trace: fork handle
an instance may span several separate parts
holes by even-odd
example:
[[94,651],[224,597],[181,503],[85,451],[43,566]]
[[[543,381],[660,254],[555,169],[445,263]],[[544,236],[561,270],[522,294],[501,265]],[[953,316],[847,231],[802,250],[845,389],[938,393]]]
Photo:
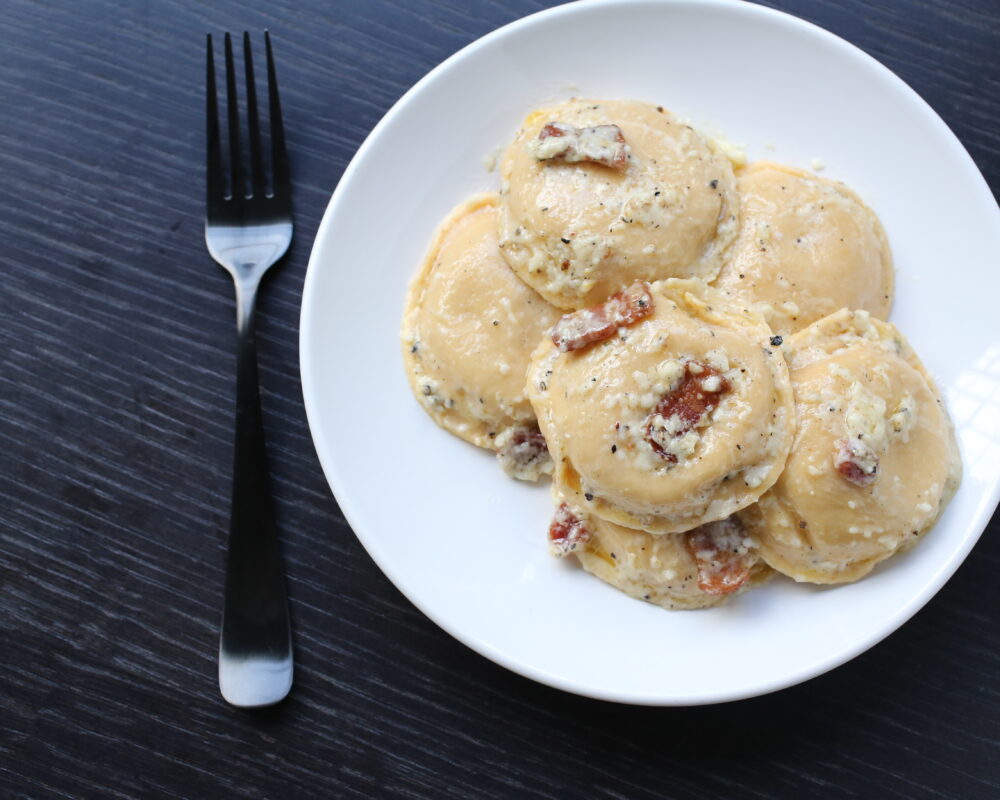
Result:
[[224,698],[233,705],[248,707],[268,705],[280,701],[290,689],[293,671],[290,621],[284,570],[267,467],[258,378],[254,318],[257,289],[255,285],[237,287],[238,340],[236,424],[231,512],[224,605],[219,654],[219,683]]

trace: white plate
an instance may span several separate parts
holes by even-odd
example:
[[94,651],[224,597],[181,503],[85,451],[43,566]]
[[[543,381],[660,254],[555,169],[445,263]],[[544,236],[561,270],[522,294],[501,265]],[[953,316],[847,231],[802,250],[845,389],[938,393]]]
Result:
[[[730,0],[605,2],[598,0],[549,10],[516,22],[471,44],[427,75],[379,122],[346,171],[322,220],[309,264],[301,320],[301,369],[305,404],[319,458],[340,506],[359,538],[383,571],[415,605],[448,632],[486,657],[531,678],[575,693],[624,702],[661,705],[700,704],[748,697],[792,685],[845,662],[888,635],[926,603],[965,558],[997,506],[1000,469],[1000,334],[995,306],[999,294],[1000,214],[984,180],[959,142],[930,108],[885,67],[826,31],[782,13]],[[807,167],[817,157],[827,164],[825,175],[845,180],[874,207],[887,229],[897,264],[897,296],[893,316],[945,390],[963,448],[965,482],[936,528],[918,547],[856,584],[822,590],[780,579],[719,609],[673,613],[629,598],[546,551],[545,535],[551,512],[547,486],[528,486],[505,478],[491,456],[439,430],[414,401],[404,377],[398,334],[405,290],[441,217],[468,194],[497,187],[498,178],[484,169],[484,156],[509,140],[526,111],[569,95],[641,99],[663,104],[702,129],[746,145],[749,154]]]

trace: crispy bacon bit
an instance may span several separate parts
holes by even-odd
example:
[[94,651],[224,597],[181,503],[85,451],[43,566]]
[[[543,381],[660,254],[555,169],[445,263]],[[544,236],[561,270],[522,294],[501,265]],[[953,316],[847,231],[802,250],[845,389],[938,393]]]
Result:
[[657,452],[670,463],[678,463],[677,455],[670,451],[671,440],[682,436],[699,425],[706,415],[715,409],[721,397],[732,389],[729,381],[715,368],[702,362],[687,362],[685,366],[685,371],[680,383],[675,389],[663,397],[644,423],[645,438]]
[[546,124],[541,130],[533,148],[533,153],[538,160],[549,160],[558,159],[568,163],[589,162],[600,164],[615,169],[623,169],[627,167],[630,149],[618,125],[608,124],[582,128],[575,128],[563,122],[554,121]]
[[834,468],[844,479],[860,487],[867,487],[876,480],[879,460],[878,454],[863,440],[856,438],[838,440],[835,444],[837,449],[834,456]]
[[550,550],[556,557],[563,557],[571,553],[590,539],[591,533],[583,521],[573,511],[567,503],[561,503],[556,510],[549,531],[549,542]]
[[648,285],[644,282],[638,282],[612,296],[602,304],[565,315],[557,322],[552,331],[552,341],[561,352],[575,351],[595,342],[612,337],[619,328],[633,323],[653,312],[653,304]]
[[698,588],[711,595],[727,595],[737,591],[749,580],[751,568],[758,558],[751,552],[752,543],[738,520],[734,516],[724,520],[703,525],[685,535],[685,545],[698,566]]
[[523,480],[537,480],[540,476],[551,472],[552,466],[545,438],[537,428],[519,428],[513,432],[509,439],[497,454],[502,469],[512,477]]
[[549,122],[541,130],[539,134],[539,140],[543,140],[552,137],[567,137],[567,133],[575,131],[572,127],[564,123],[556,122]]

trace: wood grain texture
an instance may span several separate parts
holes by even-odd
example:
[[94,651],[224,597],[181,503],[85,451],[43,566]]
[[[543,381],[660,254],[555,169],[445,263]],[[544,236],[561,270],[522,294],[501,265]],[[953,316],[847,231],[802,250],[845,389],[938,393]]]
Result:
[[[828,675],[769,697],[697,710],[622,707],[567,695],[506,672],[452,640],[413,608],[375,567],[345,524],[316,461],[302,407],[297,362],[298,309],[308,250],[330,192],[361,140],[396,99],[431,67],[481,34],[551,3],[528,0],[145,1],[6,0],[0,35],[0,272],[0,796],[22,798],[242,797],[417,798],[714,798],[718,797],[981,798],[1000,796],[1000,539],[996,521],[956,576],[916,618],[872,651]],[[257,714],[232,710],[217,695],[215,667],[231,457],[234,340],[231,285],[205,253],[202,235],[203,33],[267,27],[274,33],[295,184],[296,237],[287,262],[269,279],[258,317],[263,400],[296,629],[297,684],[286,704]],[[859,45],[901,75],[944,117],[975,158],[995,193],[1000,186],[1000,4],[975,0],[787,0],[768,4],[810,19]]]

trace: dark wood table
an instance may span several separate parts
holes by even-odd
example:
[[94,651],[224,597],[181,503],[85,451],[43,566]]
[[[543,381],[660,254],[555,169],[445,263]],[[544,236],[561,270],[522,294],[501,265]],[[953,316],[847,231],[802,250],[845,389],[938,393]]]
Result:
[[[485,32],[551,3],[528,0],[432,0],[177,2],[6,0],[0,33],[0,592],[0,797],[720,798],[725,797],[983,798],[1000,796],[1000,541],[996,521],[955,577],[911,622],[874,649],[830,674],[768,697],[706,708],[656,709],[619,706],[560,693],[505,671],[451,639],[411,606],[377,569],[345,524],[317,463],[304,415],[298,377],[297,322],[306,259],[329,194],[362,139],[396,99],[432,66]],[[259,316],[263,399],[296,628],[297,685],[284,705],[254,714],[232,709],[217,694],[215,661],[229,497],[234,375],[232,290],[229,280],[203,247],[203,34],[228,29],[273,31],[295,180],[296,238],[287,261],[268,283]],[[771,4],[817,22],[874,54],[922,94],[962,139],[995,191],[1000,184],[1000,3],[994,0],[784,0]]]

